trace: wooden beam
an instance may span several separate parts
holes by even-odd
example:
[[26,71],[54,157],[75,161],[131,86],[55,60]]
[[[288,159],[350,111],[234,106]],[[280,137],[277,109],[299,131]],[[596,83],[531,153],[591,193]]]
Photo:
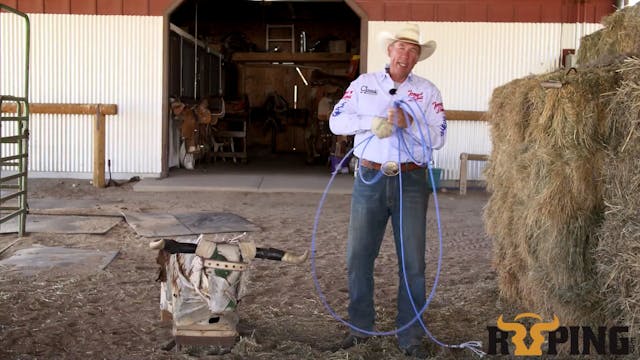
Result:
[[[113,115],[117,114],[117,105],[113,104],[71,104],[49,103],[31,103],[29,106],[29,112],[33,114],[78,114],[95,115],[98,110],[104,115]],[[2,112],[13,113],[16,111],[16,103],[2,103]]]
[[[105,187],[105,152],[106,126],[105,115],[117,115],[117,104],[71,104],[49,103],[31,103],[29,106],[29,113],[34,114],[59,114],[90,115],[94,115],[93,138],[93,186],[101,188]],[[10,113],[15,113],[17,108],[16,103],[3,103],[0,111]]]
[[447,121],[456,120],[480,121],[486,121],[485,117],[485,112],[481,111],[475,111],[453,110],[445,110],[445,116]]
[[299,62],[303,63],[310,62],[349,62],[351,59],[351,54],[347,53],[321,53],[309,52],[301,53],[279,52],[235,52],[230,59],[235,62]]

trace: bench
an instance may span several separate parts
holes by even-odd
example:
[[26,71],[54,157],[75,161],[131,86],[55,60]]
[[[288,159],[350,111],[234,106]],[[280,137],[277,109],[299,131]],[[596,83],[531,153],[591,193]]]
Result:
[[468,161],[487,161],[489,157],[488,155],[478,154],[460,153],[460,179],[459,181],[460,195],[465,195],[467,188],[467,165]]

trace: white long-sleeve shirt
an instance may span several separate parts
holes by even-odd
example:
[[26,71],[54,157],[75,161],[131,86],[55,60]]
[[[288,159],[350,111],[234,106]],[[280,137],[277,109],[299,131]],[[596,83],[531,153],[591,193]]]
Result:
[[[354,135],[354,155],[360,158],[379,163],[390,161],[426,163],[431,157],[431,151],[442,147],[445,143],[447,126],[440,92],[432,82],[411,73],[406,80],[396,88],[392,79],[386,71],[362,74],[350,84],[343,97],[335,106],[331,115],[329,124],[332,132],[337,135]],[[405,129],[395,127],[392,136],[381,139],[377,137],[370,131],[374,117],[387,118],[388,110],[397,101],[404,101],[413,112],[407,112],[414,120],[411,126]],[[402,131],[405,145],[401,143],[398,131]],[[395,94],[390,93],[390,89],[396,89]],[[363,141],[370,137],[370,141]]]

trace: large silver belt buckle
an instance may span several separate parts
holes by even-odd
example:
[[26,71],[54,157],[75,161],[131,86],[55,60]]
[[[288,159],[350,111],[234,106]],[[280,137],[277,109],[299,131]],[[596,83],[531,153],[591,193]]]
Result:
[[388,161],[384,163],[383,163],[381,167],[383,174],[387,176],[396,176],[400,172],[400,168],[398,163],[394,161]]

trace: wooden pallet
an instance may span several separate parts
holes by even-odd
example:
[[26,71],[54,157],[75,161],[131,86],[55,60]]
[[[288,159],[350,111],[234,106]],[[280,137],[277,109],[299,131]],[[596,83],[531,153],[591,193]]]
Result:
[[213,324],[209,325],[193,325],[178,327],[174,327],[172,332],[177,345],[197,345],[216,346],[230,348],[234,346],[239,335],[235,329],[229,329],[228,326],[222,327],[217,324]]

